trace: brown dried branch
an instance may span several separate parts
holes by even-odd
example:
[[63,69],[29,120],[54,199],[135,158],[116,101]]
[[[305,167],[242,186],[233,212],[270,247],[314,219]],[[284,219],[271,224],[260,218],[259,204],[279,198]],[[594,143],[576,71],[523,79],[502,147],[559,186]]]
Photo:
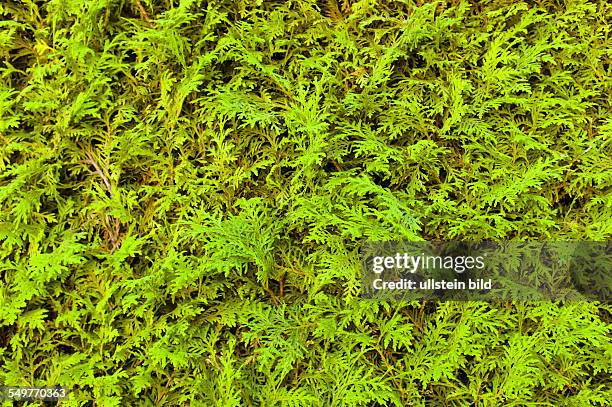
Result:
[[113,196],[113,191],[112,186],[108,178],[104,172],[100,167],[94,158],[92,154],[88,152],[89,153],[86,153],[88,157],[88,159],[83,161],[84,163],[92,165],[94,168],[96,173],[99,175],[103,182],[105,187],[111,196]]
[[332,0],[328,0],[326,4],[325,11],[325,13],[332,21],[337,22],[343,19],[344,17],[341,11],[337,2],[338,1]]
[[120,228],[121,224],[119,219],[115,218],[112,218],[114,224],[111,226],[111,217],[105,214],[105,226],[104,224],[107,240],[109,240],[111,244],[111,251],[116,250],[121,244],[120,240],[119,242]]
[[152,22],[149,16],[142,4],[140,0],[135,0],[136,5],[138,8],[142,18],[148,23]]

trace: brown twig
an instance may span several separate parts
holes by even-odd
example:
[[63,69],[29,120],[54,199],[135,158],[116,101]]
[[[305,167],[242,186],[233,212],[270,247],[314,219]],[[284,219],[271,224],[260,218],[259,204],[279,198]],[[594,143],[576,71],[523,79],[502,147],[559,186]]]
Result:
[[87,153],[88,159],[83,162],[89,164],[90,164],[94,167],[95,171],[100,177],[104,183],[105,187],[112,197],[113,195],[113,191],[112,186],[108,178],[102,170],[96,161],[90,153]]
[[284,273],[281,278],[279,282],[280,290],[279,297],[282,299],[284,296],[284,287],[285,283],[286,273]]
[[106,221],[105,229],[106,229],[107,236],[111,243],[112,247],[112,251],[116,250],[120,246],[119,237],[121,224],[119,219],[113,217],[114,225],[111,226],[111,222],[110,218],[107,214],[105,217]]
[[152,22],[149,16],[142,4],[140,0],[135,0],[136,5],[138,8],[142,18],[148,23]]
[[[113,251],[120,246],[119,238],[121,230],[121,221],[117,218],[111,215],[103,214],[102,222],[104,230],[107,239],[110,243]],[[95,172],[100,178],[106,191],[110,194],[111,198],[114,196],[113,188],[109,178],[108,172],[100,166],[90,148],[81,147],[88,159],[79,162],[93,166]]]

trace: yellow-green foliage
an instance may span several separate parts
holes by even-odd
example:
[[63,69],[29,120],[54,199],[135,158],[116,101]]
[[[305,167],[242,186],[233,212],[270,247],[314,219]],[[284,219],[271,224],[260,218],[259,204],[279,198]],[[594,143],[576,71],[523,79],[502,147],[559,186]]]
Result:
[[481,1],[145,0],[2,0],[0,10],[0,385],[63,386],[73,391],[65,405],[320,406],[442,405],[465,406],[537,405],[560,406],[608,405],[611,384],[610,305],[597,303],[379,303],[360,300],[359,243],[365,240],[480,239],[608,240],[612,233],[611,5],[604,0]]

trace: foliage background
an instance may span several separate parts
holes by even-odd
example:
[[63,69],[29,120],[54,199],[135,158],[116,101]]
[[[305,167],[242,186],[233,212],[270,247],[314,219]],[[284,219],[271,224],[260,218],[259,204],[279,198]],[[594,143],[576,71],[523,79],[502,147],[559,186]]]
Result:
[[359,243],[364,240],[479,239],[608,240],[612,232],[611,6],[605,1],[376,1],[24,0],[4,0],[0,6],[0,381],[9,385],[60,385],[74,390],[65,405],[218,405],[222,406],[537,405],[562,406],[606,405],[611,395],[610,304],[595,303],[375,303],[360,300]]

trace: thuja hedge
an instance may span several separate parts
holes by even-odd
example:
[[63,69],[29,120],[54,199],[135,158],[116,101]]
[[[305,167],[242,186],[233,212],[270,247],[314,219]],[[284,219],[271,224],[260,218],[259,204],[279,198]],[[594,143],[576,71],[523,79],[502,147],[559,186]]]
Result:
[[607,405],[611,395],[610,305],[605,303],[370,302],[360,299],[359,245],[365,241],[406,240],[608,240],[612,233],[611,5],[604,0],[538,1],[298,1],[3,0],[0,9],[0,384],[15,386],[64,386],[72,393],[61,405],[326,406],[439,405],[468,406],[534,405],[561,406]]

